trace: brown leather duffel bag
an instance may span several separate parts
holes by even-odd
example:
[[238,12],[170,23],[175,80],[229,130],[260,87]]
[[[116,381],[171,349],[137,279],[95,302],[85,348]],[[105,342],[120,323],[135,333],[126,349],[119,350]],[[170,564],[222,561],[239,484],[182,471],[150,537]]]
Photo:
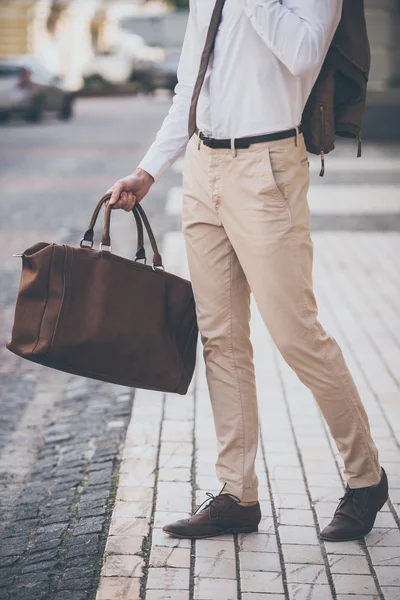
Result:
[[[11,340],[7,344],[8,349],[26,359],[69,373],[133,387],[186,394],[194,371],[198,333],[193,294],[190,282],[175,275],[165,272],[153,233],[142,207],[138,203],[133,210],[138,230],[138,247],[135,262],[111,253],[110,230],[111,207],[107,204],[104,229],[99,251],[92,249],[95,223],[102,205],[111,197],[108,193],[98,202],[80,247],[39,242],[22,253],[22,273]],[[149,236],[154,256],[152,266],[140,263],[138,259],[145,258],[142,219]]]

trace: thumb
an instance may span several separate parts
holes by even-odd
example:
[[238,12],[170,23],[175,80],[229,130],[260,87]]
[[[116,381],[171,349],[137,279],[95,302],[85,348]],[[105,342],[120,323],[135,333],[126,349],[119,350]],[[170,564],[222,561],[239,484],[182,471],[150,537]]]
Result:
[[111,196],[109,203],[112,205],[114,205],[119,199],[120,195],[123,190],[124,187],[122,183],[116,183],[113,190]]

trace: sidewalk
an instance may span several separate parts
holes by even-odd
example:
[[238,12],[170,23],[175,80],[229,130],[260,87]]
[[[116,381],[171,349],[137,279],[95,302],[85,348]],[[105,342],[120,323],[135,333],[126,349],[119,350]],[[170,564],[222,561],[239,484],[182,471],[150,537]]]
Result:
[[[314,277],[321,322],[339,341],[363,398],[371,421],[372,430],[391,484],[391,499],[378,516],[374,530],[363,542],[325,543],[319,540],[318,533],[329,521],[343,492],[340,458],[323,422],[311,393],[303,386],[278,354],[264,327],[257,309],[253,307],[252,330],[257,376],[261,430],[261,441],[257,462],[263,518],[258,533],[197,541],[171,539],[161,531],[164,524],[188,516],[195,506],[205,499],[207,490],[217,494],[221,487],[214,475],[216,444],[203,363],[200,350],[195,378],[186,397],[143,391],[136,392],[124,449],[118,491],[106,548],[97,600],[237,600],[400,600],[400,423],[399,419],[400,311],[398,300],[398,278],[400,271],[400,237],[397,233],[353,232],[314,232],[315,260]],[[179,231],[166,235],[164,258],[167,269],[187,277],[183,240]]]

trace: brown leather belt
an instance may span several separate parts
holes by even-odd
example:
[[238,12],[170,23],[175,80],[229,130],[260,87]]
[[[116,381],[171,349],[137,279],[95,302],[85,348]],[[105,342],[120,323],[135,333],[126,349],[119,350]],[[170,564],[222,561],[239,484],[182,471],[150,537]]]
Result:
[[302,133],[303,130],[301,124],[297,129],[295,128],[278,132],[253,136],[230,139],[219,139],[206,136],[204,133],[196,128],[196,132],[204,144],[209,147],[214,149],[221,148],[231,149],[229,148],[241,149],[248,148],[250,145],[263,142],[281,140],[296,136],[297,133]]

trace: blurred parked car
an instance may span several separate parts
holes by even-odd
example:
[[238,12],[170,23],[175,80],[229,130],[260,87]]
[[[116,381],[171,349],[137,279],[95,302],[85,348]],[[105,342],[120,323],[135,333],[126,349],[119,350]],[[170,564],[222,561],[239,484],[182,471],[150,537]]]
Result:
[[188,15],[188,11],[169,11],[160,13],[148,14],[141,13],[122,18],[119,24],[120,31],[135,34],[140,33],[148,46],[156,46],[163,49],[164,55],[162,59],[153,62],[147,69],[142,71],[141,77],[148,89],[166,88],[173,91],[177,81],[177,72],[181,50],[185,32]]
[[145,80],[150,89],[167,89],[173,91],[178,81],[177,76],[178,65],[181,51],[179,50],[173,50],[167,53],[164,60],[153,64],[145,73]]
[[140,35],[120,32],[117,43],[105,51],[96,51],[84,70],[83,75],[86,87],[97,90],[116,88],[130,82],[139,81],[143,80],[142,74],[147,72],[152,69],[153,65],[164,58],[164,54],[161,49],[148,46]]
[[56,113],[60,119],[67,120],[73,116],[73,95],[65,89],[61,79],[51,73],[39,62],[28,57],[20,58],[12,58],[0,59],[0,120],[6,120],[13,113],[22,114],[26,120],[33,122],[40,121],[45,111],[51,111]]

